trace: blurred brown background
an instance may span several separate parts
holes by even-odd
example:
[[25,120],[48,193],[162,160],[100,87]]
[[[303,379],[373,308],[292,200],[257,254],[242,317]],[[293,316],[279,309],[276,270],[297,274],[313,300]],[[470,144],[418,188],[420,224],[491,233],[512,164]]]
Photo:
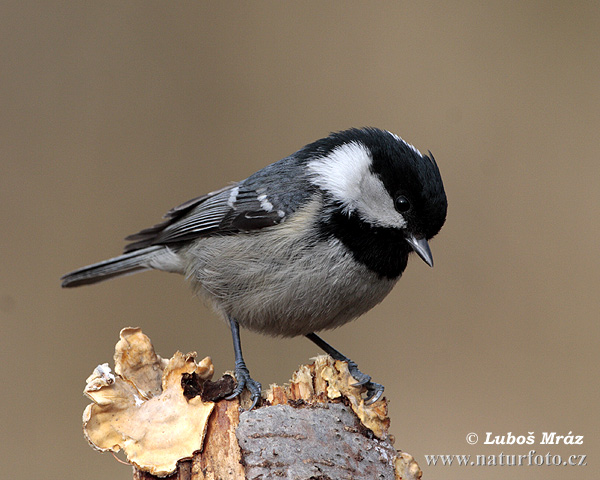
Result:
[[[98,363],[110,361],[120,327],[140,325],[163,357],[178,349],[212,356],[219,373],[234,366],[228,328],[194,298],[181,277],[151,272],[69,292],[59,289],[60,274],[121,252],[124,236],[156,223],[171,206],[245,176],[332,131],[367,124],[392,130],[423,151],[431,150],[440,164],[449,200],[448,223],[432,244],[436,265],[433,271],[414,258],[401,282],[384,303],[354,323],[323,335],[387,388],[396,447],[416,455],[427,479],[502,478],[526,479],[590,478],[600,470],[599,360],[600,210],[600,4],[596,2],[287,2],[8,2],[0,6],[0,132],[2,233],[0,292],[2,383],[2,478],[44,478],[129,479],[130,469],[90,449],[81,435],[80,416],[87,402],[81,395],[85,379]],[[296,366],[319,352],[306,339],[276,340],[245,332],[242,339],[249,368],[263,384],[286,381]],[[424,454],[526,454],[531,448],[542,454],[587,455],[588,467],[427,467]],[[535,446],[483,445],[487,431],[495,435],[536,433]],[[582,446],[539,445],[543,431],[586,436]],[[472,447],[464,438],[474,431],[480,442]]]

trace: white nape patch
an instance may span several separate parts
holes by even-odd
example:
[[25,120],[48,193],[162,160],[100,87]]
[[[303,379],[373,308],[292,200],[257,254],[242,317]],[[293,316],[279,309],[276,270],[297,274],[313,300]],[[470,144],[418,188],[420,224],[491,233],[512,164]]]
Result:
[[351,142],[336,148],[326,156],[310,161],[307,166],[312,182],[333,195],[337,200],[341,201],[349,212],[355,208],[353,201],[361,197],[361,184],[364,177],[370,174],[370,167],[372,163],[371,153],[366,146],[358,142]]
[[263,193],[257,197],[257,199],[260,203],[262,209],[268,212],[271,212],[274,208],[272,204],[268,201],[267,196],[267,195]]
[[397,140],[403,143],[404,144],[414,152],[420,156],[423,157],[423,156],[419,150],[411,144],[407,142],[397,135],[392,132],[386,131]]
[[372,158],[370,151],[365,145],[359,142],[351,142],[336,148],[326,156],[310,161],[307,166],[311,181],[320,188],[328,192],[343,205],[344,212],[349,214],[355,211],[363,220],[376,226],[402,228],[407,223],[400,213],[395,209],[393,200],[378,177],[371,172]]
[[235,187],[231,189],[227,204],[229,207],[233,208],[239,192],[239,187]]

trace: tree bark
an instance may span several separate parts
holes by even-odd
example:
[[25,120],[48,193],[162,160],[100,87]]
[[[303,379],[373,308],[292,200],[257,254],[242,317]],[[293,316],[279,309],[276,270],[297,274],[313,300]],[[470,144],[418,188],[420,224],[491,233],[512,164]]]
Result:
[[[362,425],[350,408],[342,402],[323,403],[297,406],[285,405],[266,406],[239,414],[238,401],[222,401],[217,403],[209,423],[203,451],[196,453],[191,461],[180,461],[176,473],[166,478],[170,480],[212,480],[225,479],[256,480],[277,479],[316,480],[375,479],[379,480],[420,479],[421,473],[417,464],[410,455],[400,453],[393,446],[389,438],[382,440],[378,439]],[[159,478],[134,468],[134,480],[154,480]]]
[[[387,428],[380,439],[362,424],[347,398],[327,399],[313,393],[307,395],[307,390],[297,376],[288,387],[272,386],[260,406],[251,411],[243,411],[238,400],[217,402],[208,423],[203,450],[195,453],[192,459],[179,462],[177,471],[167,478],[171,480],[219,480],[223,479],[242,480],[290,479],[299,480],[360,480],[364,479],[391,480],[415,480],[421,478],[421,471],[412,456],[398,451],[393,447],[393,438],[387,434]],[[134,469],[134,480],[152,480],[160,478]],[[383,399],[383,410],[387,412],[387,401]],[[306,366],[315,375],[314,365]],[[245,398],[242,402],[247,409],[249,401]]]
[[161,477],[173,480],[262,480],[271,479],[310,480],[413,480],[421,478],[421,471],[411,455],[397,451],[388,432],[387,400],[383,398],[370,405],[364,402],[365,387],[357,385],[345,362],[336,361],[325,355],[315,358],[313,364],[301,366],[285,386],[272,385],[253,410],[248,410],[251,403],[247,390],[234,400],[224,400],[233,392],[235,381],[228,373],[216,381],[211,380],[214,369],[209,356],[197,363],[195,353],[176,352],[169,361],[156,355],[149,339],[137,328],[125,328],[115,348],[115,373],[105,364],[99,365],[88,379],[84,393],[94,402],[85,409],[83,417],[84,433],[91,446],[101,451],[124,452],[130,464],[134,466],[133,480],[153,480]]

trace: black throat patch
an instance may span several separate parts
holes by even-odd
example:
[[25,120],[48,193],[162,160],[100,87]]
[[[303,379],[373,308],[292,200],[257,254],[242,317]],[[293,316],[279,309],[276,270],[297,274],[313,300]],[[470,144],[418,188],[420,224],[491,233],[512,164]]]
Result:
[[341,241],[349,250],[356,260],[381,277],[389,279],[398,279],[407,266],[408,256],[412,249],[398,230],[392,228],[378,227],[371,225],[361,220],[355,212],[348,216],[339,208],[333,212],[327,221],[321,221],[319,225],[320,232],[324,237],[333,236]]

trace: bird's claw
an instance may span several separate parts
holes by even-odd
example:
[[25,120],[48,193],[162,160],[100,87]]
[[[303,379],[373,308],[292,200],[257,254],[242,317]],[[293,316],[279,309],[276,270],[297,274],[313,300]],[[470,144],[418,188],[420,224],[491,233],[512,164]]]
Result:
[[371,376],[367,374],[362,373],[358,368],[357,364],[353,361],[348,361],[348,368],[349,372],[352,376],[357,382],[351,386],[359,387],[367,384],[371,382]]
[[359,370],[357,364],[349,360],[348,365],[349,373],[358,381],[351,386],[360,387],[362,386],[366,388],[367,392],[365,400],[365,404],[368,405],[374,403],[380,399],[383,393],[384,389],[383,385],[371,381],[371,376],[363,373]]
[[365,405],[370,405],[378,401],[381,397],[384,391],[383,385],[373,382],[368,382],[365,386],[367,390],[365,401]]
[[235,375],[237,384],[231,395],[224,398],[227,400],[231,400],[239,396],[245,388],[250,392],[252,403],[249,410],[253,410],[261,397],[261,391],[262,387],[261,384],[250,377],[249,370],[244,366],[236,366],[235,371]]

